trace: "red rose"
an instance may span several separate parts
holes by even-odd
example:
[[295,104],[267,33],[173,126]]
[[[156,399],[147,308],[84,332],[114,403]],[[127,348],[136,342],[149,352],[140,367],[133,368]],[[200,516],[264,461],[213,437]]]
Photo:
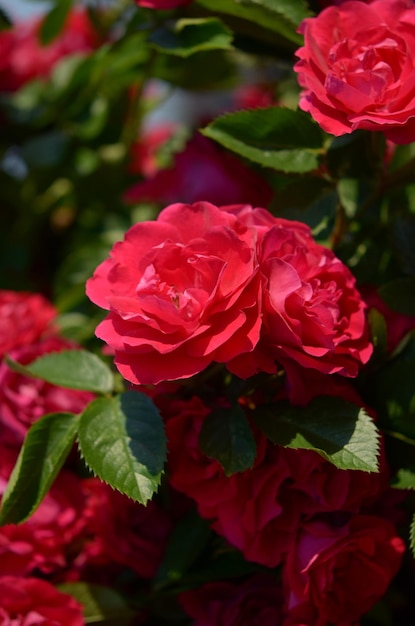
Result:
[[191,377],[201,371],[214,361],[225,363],[253,349],[258,341],[261,323],[260,310],[259,277],[254,244],[254,232],[238,222],[235,216],[208,203],[201,202],[193,205],[175,204],[168,207],[160,214],[157,221],[138,223],[127,232],[124,240],[113,247],[110,258],[102,263],[87,284],[87,294],[93,302],[110,311],[95,333],[115,351],[115,362],[123,377],[137,385]]
[[274,194],[265,179],[244,164],[240,159],[218,147],[215,143],[197,133],[186,145],[183,151],[175,155],[173,167],[162,169],[150,178],[134,185],[126,191],[125,198],[126,202],[136,202],[151,201],[167,204],[177,202],[191,203],[201,201],[205,201],[220,205],[243,202],[268,206]]
[[18,292],[7,290],[0,290],[0,357],[4,356],[4,354],[20,346],[31,343],[39,339],[45,332],[48,328],[52,320],[57,317],[57,311],[51,303],[49,302],[40,294],[25,292]]
[[9,576],[0,577],[0,625],[5,626],[27,626],[31,625],[58,626],[84,626],[85,622],[83,616],[82,607],[73,597],[56,589],[49,582],[35,578],[21,578]]
[[387,520],[373,516],[358,515],[344,526],[331,526],[319,521],[313,521],[306,524],[301,528],[295,549],[290,551],[283,572],[283,577],[288,599],[288,609],[294,614],[286,621],[286,626],[299,623],[296,619],[297,615],[307,614],[309,618],[306,622],[300,621],[308,626],[347,625],[357,620],[371,608],[384,594],[400,566],[405,548],[404,543],[397,535],[393,525]]
[[[263,324],[260,343],[252,356],[256,358],[260,353],[264,363],[268,358],[268,372],[276,371],[271,364],[277,360],[286,368],[289,380],[296,378],[298,369],[311,368],[325,374],[338,374],[349,377],[357,376],[359,366],[367,362],[372,353],[365,313],[365,305],[355,286],[355,280],[349,269],[328,249],[313,240],[309,227],[302,223],[274,217],[264,210],[241,205],[227,208],[235,213],[239,221],[255,229],[257,233],[257,254],[262,278],[263,310]],[[247,375],[251,375],[253,364],[247,359]]]
[[[0,575],[26,575],[37,569],[47,574],[61,570],[67,566],[80,548],[83,540],[86,523],[84,512],[86,500],[82,487],[82,481],[74,474],[68,471],[61,471],[50,490],[33,515],[22,524],[8,524],[0,528]],[[17,453],[3,445],[0,449],[0,497],[3,493],[16,459]]]
[[282,623],[282,592],[275,577],[266,573],[259,573],[241,581],[211,582],[200,588],[180,594],[179,600],[186,613],[194,619],[191,626],[275,626]]
[[[68,389],[52,385],[39,379],[26,376],[11,370],[6,363],[0,363],[0,431],[4,440],[20,446],[30,425],[46,414],[56,412],[67,412],[80,413],[94,397],[92,393]],[[37,358],[50,353],[79,347],[60,337],[51,337],[42,341],[13,350],[9,356],[25,366]]]
[[95,549],[100,546],[99,555],[104,555],[108,560],[132,568],[140,577],[149,578],[154,576],[161,562],[172,525],[167,513],[153,501],[144,506],[128,498],[97,479],[90,479],[84,484],[89,494],[87,515],[89,520],[88,525],[95,538]]
[[0,91],[13,91],[18,89],[27,82],[36,78],[45,78],[49,76],[56,63],[61,59],[71,54],[81,52],[90,52],[99,45],[97,34],[91,24],[86,11],[74,11],[69,14],[63,30],[59,37],[46,46],[42,46],[39,41],[39,30],[43,20],[36,19],[15,24],[13,29],[0,33]]
[[321,12],[317,17],[304,19],[299,29],[305,35],[305,45],[296,52],[301,59],[295,66],[300,84],[303,88],[299,107],[310,113],[325,131],[338,136],[360,129],[383,132],[387,138],[397,143],[409,143],[415,140],[415,69],[413,60],[415,56],[415,7],[412,0],[376,0],[369,4],[358,1],[343,2],[339,7],[331,6]]
[[178,7],[188,5],[193,0],[136,0],[137,6],[159,10],[167,10],[174,9]]
[[339,470],[312,451],[286,449],[267,442],[263,436],[257,435],[258,452],[254,467],[250,470],[227,477],[218,462],[205,456],[201,451],[198,440],[203,421],[210,410],[195,396],[188,402],[170,402],[166,426],[169,449],[168,463],[170,484],[175,488],[195,500],[201,517],[211,520],[213,529],[242,551],[246,559],[272,567],[279,564],[295,538],[298,527],[307,518],[319,513],[346,512],[358,512],[363,505],[370,506],[387,489],[388,477],[384,464],[380,474]]

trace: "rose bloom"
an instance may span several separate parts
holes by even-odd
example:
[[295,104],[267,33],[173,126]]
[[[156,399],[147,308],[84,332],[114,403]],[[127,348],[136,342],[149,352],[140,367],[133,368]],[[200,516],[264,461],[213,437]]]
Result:
[[[62,571],[67,567],[80,549],[85,536],[86,520],[84,516],[84,508],[86,504],[86,499],[82,489],[82,481],[73,473],[63,469],[35,513],[26,521],[20,524],[8,524],[0,528],[0,575],[17,575],[24,576],[36,570],[40,570],[43,574],[50,574]],[[5,456],[2,448],[0,484],[2,493],[5,487],[5,470],[8,479],[12,466],[6,467],[11,459]]]
[[136,4],[139,6],[159,10],[168,10],[177,8],[181,6],[185,6],[191,3],[193,0],[136,0]]
[[99,38],[90,21],[87,12],[78,10],[70,12],[63,29],[59,36],[46,46],[42,46],[39,40],[39,32],[42,22],[38,18],[14,24],[13,29],[0,32],[0,91],[15,91],[27,82],[36,78],[47,78],[58,61],[71,54],[92,52],[99,44]]
[[[388,486],[388,473],[382,458],[381,472],[372,474],[359,471],[344,471],[336,468],[313,451],[303,450],[293,450],[274,445],[267,441],[263,435],[256,433],[257,445],[257,455],[253,469],[226,476],[220,464],[214,459],[209,458],[200,450],[199,437],[204,419],[211,410],[196,396],[188,401],[172,401],[164,403],[163,414],[166,420],[166,432],[169,444],[168,469],[169,479],[171,486],[196,501],[200,516],[212,521],[212,528],[234,546],[243,552],[246,559],[271,567],[277,566],[283,559],[290,545],[294,542],[298,527],[308,518],[320,513],[345,512],[353,513],[370,506],[384,494]],[[160,399],[156,399],[158,406],[162,405]]]
[[45,298],[41,294],[26,292],[20,292],[8,290],[0,290],[0,357],[12,350],[20,346],[31,343],[39,339],[50,327],[51,322],[57,317],[57,311],[53,305]]
[[0,626],[30,626],[34,625],[53,626],[84,626],[85,622],[83,617],[82,606],[68,594],[60,592],[49,582],[35,578],[21,578],[10,576],[0,577]]
[[101,559],[104,554],[109,562],[116,563],[130,568],[143,578],[153,578],[162,560],[172,526],[169,516],[155,501],[151,501],[145,506],[131,500],[97,479],[88,479],[84,484],[84,489],[89,493],[87,511],[88,527],[94,538],[94,548]]
[[359,1],[342,2],[340,7],[331,6],[321,12],[317,17],[305,19],[299,27],[305,38],[304,46],[295,53],[301,59],[294,67],[303,90],[299,106],[310,114],[326,132],[339,136],[360,129],[383,132],[388,139],[400,144],[410,143],[415,140],[415,7],[412,0],[376,0],[369,4]]
[[165,204],[179,202],[191,203],[203,200],[214,204],[223,205],[232,203],[245,202],[267,206],[271,201],[273,194],[272,190],[265,179],[248,167],[237,157],[225,151],[212,141],[197,133],[186,145],[183,150],[175,156],[173,166],[159,171],[153,176],[132,186],[125,194],[125,201],[134,203],[146,201],[152,201]]
[[87,294],[94,303],[110,311],[95,333],[114,350],[116,365],[123,377],[135,384],[151,384],[193,376],[214,362],[223,362],[231,372],[244,379],[258,372],[276,373],[277,361],[294,370],[296,366],[316,369],[322,373],[356,377],[360,365],[367,362],[372,352],[365,316],[365,306],[355,286],[354,277],[333,253],[313,240],[310,229],[305,224],[274,217],[265,210],[245,205],[218,208],[206,201],[192,205],[174,204],[163,210],[156,221],[136,224],[127,233],[124,240],[114,246],[110,258],[101,264],[87,283]]
[[322,521],[313,521],[306,524],[300,529],[296,547],[289,552],[283,571],[283,581],[287,592],[289,616],[283,626],[293,626],[300,624],[311,626],[326,626],[330,624],[349,626],[366,613],[383,596],[401,564],[405,546],[401,538],[397,536],[394,526],[387,520],[374,516],[358,515],[342,526],[332,526]]
[[[30,425],[47,413],[64,412],[80,413],[93,398],[94,394],[82,391],[67,389],[50,384],[40,379],[29,377],[11,370],[6,363],[0,363],[0,430],[3,440],[15,445],[20,446]],[[21,364],[26,365],[44,355],[65,350],[78,348],[79,346],[65,339],[58,337],[52,337],[17,349],[10,352],[10,356]]]
[[179,601],[187,614],[194,619],[191,626],[275,626],[282,623],[282,593],[277,580],[273,575],[266,573],[258,573],[244,580],[206,583],[203,587],[182,593],[179,597]]
[[124,378],[136,384],[145,384],[190,377],[204,369],[213,362],[227,362],[253,349],[258,341],[261,323],[260,313],[259,277],[254,244],[255,233],[239,222],[234,215],[201,201],[193,205],[175,204],[168,207],[160,214],[157,221],[138,223],[127,232],[124,241],[114,245],[110,258],[101,264],[87,283],[87,294],[93,302],[110,311],[109,316],[97,327],[96,334],[115,351],[115,364]]

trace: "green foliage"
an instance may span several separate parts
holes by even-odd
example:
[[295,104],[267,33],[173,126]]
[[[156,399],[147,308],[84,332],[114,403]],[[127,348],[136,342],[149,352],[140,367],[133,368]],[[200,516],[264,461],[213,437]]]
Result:
[[165,25],[152,33],[150,40],[155,48],[157,50],[180,57],[187,57],[198,52],[206,50],[225,49],[230,49],[232,42],[232,33],[218,18],[183,18],[172,24]]
[[79,428],[78,441],[83,458],[92,471],[102,480],[129,497],[143,504],[147,503],[158,489],[166,458],[166,441],[162,420],[155,406],[148,397],[138,392],[127,392],[111,398],[104,398],[93,401],[82,414]]
[[67,388],[102,393],[110,393],[113,388],[113,377],[109,368],[99,357],[84,350],[65,350],[60,352],[50,353],[38,358],[28,365],[24,366],[7,357],[7,364],[14,370],[26,375],[40,378],[52,384]]
[[45,46],[51,43],[60,33],[64,25],[66,19],[73,5],[73,0],[58,0],[56,3],[44,19],[40,31],[40,41]]
[[208,9],[214,13],[225,13],[257,24],[265,28],[273,31],[281,35],[289,41],[301,45],[302,41],[302,37],[295,31],[303,18],[310,14],[304,1],[302,0],[247,0],[242,3],[235,0],[198,0],[198,4]]
[[254,413],[253,417],[256,424],[269,439],[276,444],[289,448],[314,450],[337,467],[344,470],[359,470],[370,472],[378,472],[379,434],[373,421],[362,408],[336,397],[325,396],[313,399],[307,407],[295,407],[286,402],[281,402],[267,409],[258,408]]
[[254,437],[244,411],[239,405],[233,407],[216,409],[209,414],[204,420],[200,434],[199,443],[202,450],[207,456],[217,459],[222,466],[227,476],[237,472],[242,472],[252,467],[256,456],[256,445]]
[[100,623],[104,626],[128,626],[136,614],[128,605],[122,596],[112,588],[84,582],[72,582],[59,585],[59,590],[72,596],[83,606],[83,614],[86,624]]
[[412,470],[404,468],[400,468],[396,474],[392,482],[392,486],[397,489],[410,490],[415,490],[415,472]]
[[230,113],[216,119],[200,132],[240,155],[256,163],[280,171],[294,173],[303,173],[316,169],[319,164],[319,158],[322,153],[322,134],[318,126],[304,112],[274,107],[264,109],[239,111],[235,113]]
[[53,413],[45,416],[33,425],[28,432],[25,440],[3,496],[0,514],[0,524],[20,523],[26,520],[37,508],[50,488],[72,448],[77,432],[79,421],[79,416],[69,413]]
[[392,281],[381,286],[378,291],[380,296],[392,310],[402,314],[415,316],[415,277],[408,278],[399,278]]
[[12,21],[10,17],[6,11],[1,7],[0,8],[0,31],[6,30],[10,29],[13,25]]

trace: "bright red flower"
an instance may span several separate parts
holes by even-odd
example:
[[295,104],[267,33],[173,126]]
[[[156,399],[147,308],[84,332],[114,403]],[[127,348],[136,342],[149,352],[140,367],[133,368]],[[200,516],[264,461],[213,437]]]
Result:
[[305,45],[296,52],[300,60],[295,66],[300,84],[303,88],[299,107],[310,113],[325,131],[337,136],[346,134],[358,129],[383,132],[388,139],[401,144],[409,143],[415,140],[415,6],[412,0],[376,0],[369,4],[352,0],[323,10],[317,17],[304,19],[299,29],[305,36]]

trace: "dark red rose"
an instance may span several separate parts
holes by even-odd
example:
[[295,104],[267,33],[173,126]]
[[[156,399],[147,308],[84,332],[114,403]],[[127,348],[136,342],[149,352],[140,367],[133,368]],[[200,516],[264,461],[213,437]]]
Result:
[[[300,528],[296,545],[289,551],[283,572],[283,578],[288,600],[288,609],[293,615],[289,616],[285,626],[303,623],[309,626],[346,625],[353,623],[366,613],[384,594],[400,566],[405,548],[404,543],[397,535],[395,528],[389,521],[375,516],[356,515],[345,526],[331,526],[321,521],[311,521]],[[307,621],[297,621],[297,615],[308,615]]]
[[57,311],[53,305],[40,294],[25,292],[19,292],[7,290],[0,290],[0,357],[4,356],[4,354],[21,346],[32,343],[42,337],[46,331],[50,330],[51,323],[57,316]]

